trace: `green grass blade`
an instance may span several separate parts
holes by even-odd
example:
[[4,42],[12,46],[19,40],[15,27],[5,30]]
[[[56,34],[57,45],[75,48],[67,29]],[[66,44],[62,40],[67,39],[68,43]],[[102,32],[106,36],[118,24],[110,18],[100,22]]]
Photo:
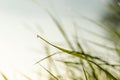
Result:
[[39,64],[42,68],[50,74],[55,80],[59,80],[57,77],[44,67],[40,64]]
[[89,65],[92,70],[92,73],[95,79],[95,80],[99,80],[98,77],[98,75],[97,75],[95,70],[93,66],[89,61],[88,63]]
[[91,22],[96,24],[96,26],[97,24],[99,28],[100,27],[109,32],[113,34],[119,39],[120,39],[120,34],[116,31],[113,29],[109,27],[107,27],[104,25],[100,23],[98,23],[98,22],[84,16],[82,16],[82,18],[87,20]]
[[6,75],[1,72],[0,73],[4,80],[9,80],[6,76]]
[[59,60],[55,60],[61,62],[62,62],[66,64],[71,64],[80,65],[82,63],[78,62],[74,62],[68,61]]
[[82,67],[85,77],[86,80],[88,80],[87,74],[83,65],[82,66]]
[[36,36],[41,39],[47,43],[48,44],[62,51],[67,53],[71,53],[72,52],[66,49],[64,49],[60,47],[54,45],[49,42],[39,35]]
[[57,52],[55,53],[54,53],[43,58],[36,62],[35,64],[39,63],[44,60],[57,54],[61,52]]
[[94,42],[90,40],[86,40],[86,41],[98,46],[103,47],[101,48],[112,50],[116,50],[116,48],[114,48],[107,46],[106,45],[95,42]]
[[95,58],[98,59],[95,57],[93,57],[89,55],[85,55],[84,53],[84,55],[79,52],[72,51],[68,50],[65,49],[54,45],[49,42],[42,37],[38,35],[36,36],[41,39],[52,46],[64,52],[77,57],[81,59],[81,58],[90,62],[97,66],[99,68],[112,78],[114,80],[119,80],[110,73],[106,70],[104,69],[96,63],[86,58],[87,57]]
[[82,27],[81,29],[85,31],[94,35],[100,38],[105,39],[108,41],[114,42],[112,41],[114,40],[109,39],[111,38],[106,37],[94,32],[89,30]]
[[109,76],[114,80],[119,80],[115,77],[109,72],[100,66],[96,63],[92,61],[88,60],[90,62],[94,64],[95,65],[104,72],[107,73],[105,74]]
[[38,35],[36,36],[41,39],[50,45],[68,54],[75,56],[79,58],[84,58],[85,60],[87,56],[87,58],[95,59],[99,60],[107,64],[108,64],[108,63],[101,59],[97,57],[94,57],[88,54],[84,54],[79,52],[73,51],[68,50],[57,46],[52,44],[46,40],[42,37]]
[[74,50],[74,48],[71,43],[67,35],[62,27],[62,25],[57,21],[59,20],[55,19],[49,12],[49,14],[54,22],[61,33],[68,44],[71,49]]
[[20,73],[22,76],[28,80],[32,80],[30,77],[23,73]]

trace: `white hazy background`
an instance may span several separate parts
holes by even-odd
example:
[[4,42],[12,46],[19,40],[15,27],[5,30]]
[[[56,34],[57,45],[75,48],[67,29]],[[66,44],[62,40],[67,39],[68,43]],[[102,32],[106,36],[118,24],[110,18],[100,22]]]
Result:
[[[57,29],[51,20],[50,17],[46,11],[47,10],[48,10],[54,14],[54,16],[60,15],[59,16],[62,20],[66,26],[66,29],[71,27],[70,25],[73,19],[79,19],[80,16],[86,16],[92,19],[96,19],[102,14],[101,11],[102,11],[104,7],[103,5],[104,5],[102,0],[0,0],[0,71],[4,72],[5,73],[9,76],[13,70],[24,72],[34,71],[36,68],[34,64],[40,55],[42,55],[42,53],[38,53],[43,49],[41,46],[40,41],[41,40],[37,39],[36,34],[40,34],[45,33],[43,34],[47,35],[47,39],[54,42],[56,41],[59,42],[63,40],[61,39],[60,39],[58,30]],[[87,26],[86,28],[90,29],[90,26],[84,24],[82,25]],[[40,28],[38,31],[38,26],[40,26]]]

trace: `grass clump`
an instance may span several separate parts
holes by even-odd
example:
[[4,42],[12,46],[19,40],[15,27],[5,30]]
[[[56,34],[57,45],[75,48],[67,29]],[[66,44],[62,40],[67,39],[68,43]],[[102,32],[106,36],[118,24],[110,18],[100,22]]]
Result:
[[[55,78],[53,80],[120,80],[120,71],[119,73],[120,69],[120,65],[118,64],[112,64],[111,62],[104,59],[105,57],[104,58],[105,54],[101,59],[101,57],[92,55],[91,53],[87,53],[84,49],[79,41],[78,36],[76,38],[74,43],[77,47],[77,49],[76,50],[74,46],[73,48],[73,42],[72,44],[68,36],[64,30],[64,29],[57,19],[56,19],[50,14],[51,17],[54,22],[61,33],[66,42],[70,48],[71,49],[65,49],[67,48],[60,47],[48,41],[44,38],[42,36],[38,35],[36,36],[46,43],[55,48],[59,50],[60,51],[62,52],[58,54],[66,54],[70,55],[70,58],[65,60],[61,59],[62,60],[54,60],[62,63],[67,67],[66,71],[67,73],[66,75],[68,76],[67,79],[64,78],[66,76],[64,75],[60,75],[62,78],[58,77],[57,78],[53,75],[51,75]],[[120,34],[116,32],[116,31],[106,27],[106,26],[103,25],[92,20],[87,18],[87,20],[98,25],[100,27],[106,31],[107,31],[114,34],[116,37],[120,38],[119,36]],[[118,48],[114,47],[112,50],[109,46],[105,46],[101,44],[97,43],[96,43],[93,41],[89,42],[91,43],[104,48],[104,49],[109,50],[115,51],[119,54]],[[56,53],[49,55],[46,57],[37,62],[38,64],[43,60],[48,59],[50,57],[54,56]],[[47,72],[51,74],[52,70],[46,70]],[[103,37],[99,36],[100,35],[96,33],[95,35],[97,35],[98,37],[105,38]],[[108,40],[110,39],[106,38],[104,39]],[[114,41],[112,40],[109,41],[113,41],[114,44]],[[95,53],[93,54],[97,54],[99,53]],[[71,61],[68,60],[72,59],[71,60]],[[58,69],[60,67],[59,65]],[[89,50],[91,51],[90,48]],[[120,57],[119,55],[118,58]],[[94,34],[93,32],[92,34]],[[113,60],[114,62],[114,59]],[[119,61],[118,62],[119,64]],[[62,69],[61,70],[62,72]]]

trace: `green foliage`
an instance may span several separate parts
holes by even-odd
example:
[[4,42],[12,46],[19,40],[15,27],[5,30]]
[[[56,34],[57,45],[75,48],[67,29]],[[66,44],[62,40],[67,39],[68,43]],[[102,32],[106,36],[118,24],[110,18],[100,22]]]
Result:
[[[77,38],[75,42],[75,43],[79,50],[75,51],[76,50],[72,45],[72,44],[68,38],[64,30],[59,22],[52,16],[51,16],[53,20],[57,26],[59,30],[63,36],[66,41],[66,43],[70,46],[71,50],[66,49],[53,44],[48,41],[41,36],[39,35],[36,36],[48,44],[54,47],[55,48],[56,48],[60,51],[62,51],[65,55],[65,53],[72,56],[74,58],[72,62],[68,61],[65,61],[61,60],[60,62],[64,63],[67,67],[68,67],[69,71],[72,75],[71,76],[70,74],[68,79],[73,80],[81,80],[79,79],[86,80],[104,80],[102,79],[107,80],[120,80],[119,73],[120,75],[119,71],[118,73],[117,72],[113,74],[111,70],[106,69],[111,67],[115,71],[120,69],[120,65],[118,64],[112,64],[108,61],[105,61],[103,56],[103,59],[99,57],[95,56],[92,56],[92,55],[85,52],[78,40]],[[108,28],[102,24],[98,23],[93,20],[86,18],[88,20],[96,24],[100,27],[106,30],[107,31],[113,33],[119,40],[119,36],[120,34],[116,32],[116,31],[109,28]],[[113,51],[114,49],[114,51],[118,48],[110,48],[109,46],[105,46],[101,44],[97,43],[94,42],[94,41],[89,42],[91,43],[92,42],[92,43],[102,47],[105,49],[111,50]],[[47,57],[52,57],[51,55]],[[74,69],[70,69],[72,68],[71,67],[73,68],[74,65]],[[77,72],[75,72],[75,70],[76,68]],[[79,75],[84,75],[84,77],[82,76]],[[63,76],[64,78],[64,75],[60,75]],[[117,53],[119,53],[118,50]],[[95,53],[93,54],[98,54],[96,53]],[[46,56],[45,60],[47,58]],[[78,75],[78,76],[75,75],[79,74]],[[115,74],[117,74],[119,74],[117,75]]]

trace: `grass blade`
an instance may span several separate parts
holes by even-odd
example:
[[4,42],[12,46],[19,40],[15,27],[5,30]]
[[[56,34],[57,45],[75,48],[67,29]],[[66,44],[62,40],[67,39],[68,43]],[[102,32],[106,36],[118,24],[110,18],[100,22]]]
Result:
[[[75,56],[81,59],[81,58],[90,62],[98,67],[98,68],[100,68],[102,71],[105,72],[106,74],[109,75],[113,80],[119,80],[106,70],[100,66],[96,63],[95,62],[88,59],[88,57],[95,58],[97,59],[96,57],[92,57],[92,56],[84,54],[84,55],[81,53],[80,52],[71,51],[57,46],[58,46],[54,45],[49,42],[42,37],[38,35],[36,36],[44,41],[50,45],[68,54]],[[87,58],[86,57],[87,57]],[[99,59],[99,58],[98,59]]]
[[[96,26],[97,24],[99,28],[100,27],[109,32],[113,34],[119,39],[120,39],[120,34],[116,31],[113,29],[109,27],[107,27],[104,25],[93,20],[84,16],[81,17],[91,22],[96,24]],[[109,26],[110,26],[110,25],[109,24]]]
[[69,40],[69,39],[67,35],[62,27],[63,25],[60,24],[57,19],[55,19],[49,12],[49,14],[54,22],[61,33],[68,44],[71,49],[74,50],[74,48]]
[[42,59],[36,62],[35,64],[39,63],[44,60],[57,54],[61,52],[57,52],[55,53],[54,53],[50,55],[49,55],[46,57],[45,57]]
[[5,74],[4,74],[0,72],[0,73],[4,80],[8,80],[8,79]]
[[40,64],[39,64],[42,68],[50,74],[55,80],[60,80],[55,76],[53,75],[55,74],[53,74],[48,70]]
[[85,77],[86,80],[88,80],[87,75],[87,74],[83,65],[82,66],[82,67]]

